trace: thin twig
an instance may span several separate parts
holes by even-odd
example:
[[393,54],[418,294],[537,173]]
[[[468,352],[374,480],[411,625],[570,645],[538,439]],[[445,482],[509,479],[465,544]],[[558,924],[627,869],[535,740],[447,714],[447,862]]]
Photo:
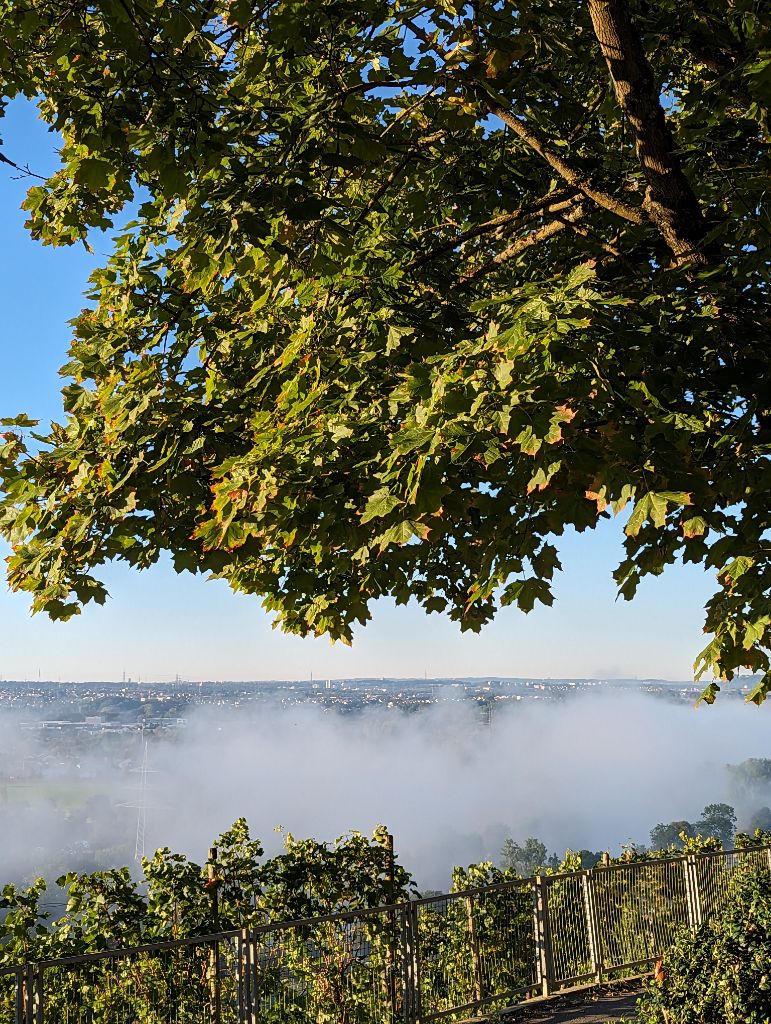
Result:
[[1,151],[0,153],[0,163],[4,163],[7,164],[20,172],[22,176],[27,176],[35,178],[42,181],[47,181],[45,177],[31,171],[28,165],[22,166],[5,156]]

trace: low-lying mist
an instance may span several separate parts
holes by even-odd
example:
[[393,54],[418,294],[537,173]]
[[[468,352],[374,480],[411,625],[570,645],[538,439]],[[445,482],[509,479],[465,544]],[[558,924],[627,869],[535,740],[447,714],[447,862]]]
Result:
[[[368,832],[382,822],[394,833],[397,855],[423,888],[445,888],[453,865],[498,858],[504,838],[539,837],[550,850],[581,849],[617,851],[624,842],[645,843],[655,823],[698,816],[704,804],[723,801],[736,805],[740,825],[769,795],[733,793],[725,764],[771,755],[770,708],[757,708],[729,699],[698,709],[637,693],[603,694],[553,701],[509,702],[484,725],[472,705],[447,700],[412,715],[394,709],[343,715],[311,704],[286,708],[257,705],[245,708],[190,709],[185,729],[149,741],[144,847],[148,853],[164,845],[202,861],[212,840],[238,817],[244,815],[271,855],[282,847],[277,825],[297,835],[328,839],[352,829]],[[117,866],[133,859],[141,784],[141,741],[136,734],[127,741],[137,746],[131,759],[84,753],[69,769],[48,759],[36,781],[0,786],[0,883],[69,869]],[[0,758],[18,767],[35,760],[41,733],[20,728],[17,716],[0,715]]]

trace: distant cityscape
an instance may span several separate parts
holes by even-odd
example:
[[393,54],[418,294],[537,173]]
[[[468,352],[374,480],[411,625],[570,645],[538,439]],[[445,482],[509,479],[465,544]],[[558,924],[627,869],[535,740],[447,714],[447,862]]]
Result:
[[[4,738],[0,733],[0,808],[8,799],[25,801],[40,790],[43,783],[65,784],[70,799],[87,784],[98,782],[104,767],[123,778],[125,792],[134,788],[149,742],[151,751],[157,743],[172,742],[186,730],[190,719],[198,710],[236,712],[245,724],[267,711],[290,712],[313,707],[326,714],[353,716],[378,712],[384,726],[390,715],[416,715],[440,704],[466,708],[480,728],[494,729],[497,712],[517,706],[561,702],[591,695],[638,692],[672,704],[694,704],[703,688],[698,684],[657,679],[561,679],[474,677],[432,678],[368,678],[248,681],[98,682],[0,681],[0,724],[6,723]],[[751,681],[747,678],[740,687],[735,683],[726,688],[726,699],[735,699],[748,693]]]
[[[150,737],[186,728],[186,716],[196,709],[240,709],[240,714],[258,713],[261,707],[287,711],[308,705],[345,716],[377,711],[417,714],[433,706],[451,703],[472,708],[479,723],[492,727],[498,710],[522,702],[555,702],[597,693],[637,692],[673,703],[695,703],[703,687],[698,683],[660,679],[574,679],[476,678],[404,679],[382,678],[191,682],[180,678],[170,682],[102,682],[0,681],[0,712],[14,712],[15,726],[21,731],[38,733],[75,755],[82,749],[92,750],[110,738],[141,733]],[[744,698],[755,683],[750,676],[727,685],[722,700]]]
[[[184,729],[186,713],[195,707],[258,708],[261,704],[289,708],[311,704],[346,715],[377,708],[413,714],[435,704],[452,702],[474,705],[483,721],[491,721],[500,706],[521,702],[554,702],[589,694],[635,691],[672,702],[695,703],[704,687],[695,682],[658,679],[558,679],[503,677],[414,678],[362,678],[252,681],[172,681],[71,682],[0,680],[0,709],[18,712],[20,729],[95,734]],[[722,699],[744,699],[755,683],[751,676],[728,684]]]

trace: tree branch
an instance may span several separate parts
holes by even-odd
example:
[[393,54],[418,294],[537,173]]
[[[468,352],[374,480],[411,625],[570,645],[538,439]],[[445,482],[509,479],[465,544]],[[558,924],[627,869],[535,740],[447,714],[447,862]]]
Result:
[[432,49],[445,61],[449,52],[439,44],[436,37],[438,33],[430,33],[418,25],[410,17],[404,17],[403,22],[417,38],[421,40],[427,48]]
[[31,171],[28,165],[22,166],[5,156],[1,151],[0,153],[0,163],[4,163],[19,171],[24,176],[32,177],[42,181],[48,180],[44,177]]
[[643,205],[674,255],[677,264],[705,262],[704,254],[700,251],[707,229],[699,203],[682,169],[648,61],[638,32],[631,19],[625,0],[589,0],[588,6],[595,34],[607,64],[617,99],[635,134],[637,155],[643,169],[648,185]]
[[522,237],[518,238],[514,243],[481,266],[461,277],[460,282],[465,284],[487,274],[504,263],[514,258],[527,249],[548,239],[565,230],[575,222],[581,219],[585,213],[585,208],[581,203],[564,215],[546,223],[539,228]]
[[489,111],[499,118],[524,142],[553,168],[565,181],[601,207],[626,220],[636,224],[644,224],[649,220],[644,211],[613,196],[596,187],[578,171],[569,164],[542,138],[509,110],[501,106],[500,102],[489,95],[486,91],[482,91],[481,95]]
[[579,194],[573,189],[564,189],[544,197],[533,204],[519,208],[511,212],[502,214],[483,223],[463,231],[410,262],[405,269],[413,269],[423,265],[444,254],[453,250],[463,243],[481,235],[498,231],[516,221],[526,222],[536,216],[568,209],[573,206]]

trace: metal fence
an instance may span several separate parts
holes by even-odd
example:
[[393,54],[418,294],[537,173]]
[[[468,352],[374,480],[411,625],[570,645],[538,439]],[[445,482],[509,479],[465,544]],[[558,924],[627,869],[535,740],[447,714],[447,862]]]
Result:
[[482,1016],[510,1007],[532,994],[549,995],[569,985],[639,974],[667,949],[680,928],[694,928],[720,910],[728,895],[731,876],[742,863],[771,869],[771,847],[629,863],[516,881],[383,907],[185,939],[165,941],[0,969],[0,1024],[298,1024],[313,1021],[343,1024],[417,1024]]

